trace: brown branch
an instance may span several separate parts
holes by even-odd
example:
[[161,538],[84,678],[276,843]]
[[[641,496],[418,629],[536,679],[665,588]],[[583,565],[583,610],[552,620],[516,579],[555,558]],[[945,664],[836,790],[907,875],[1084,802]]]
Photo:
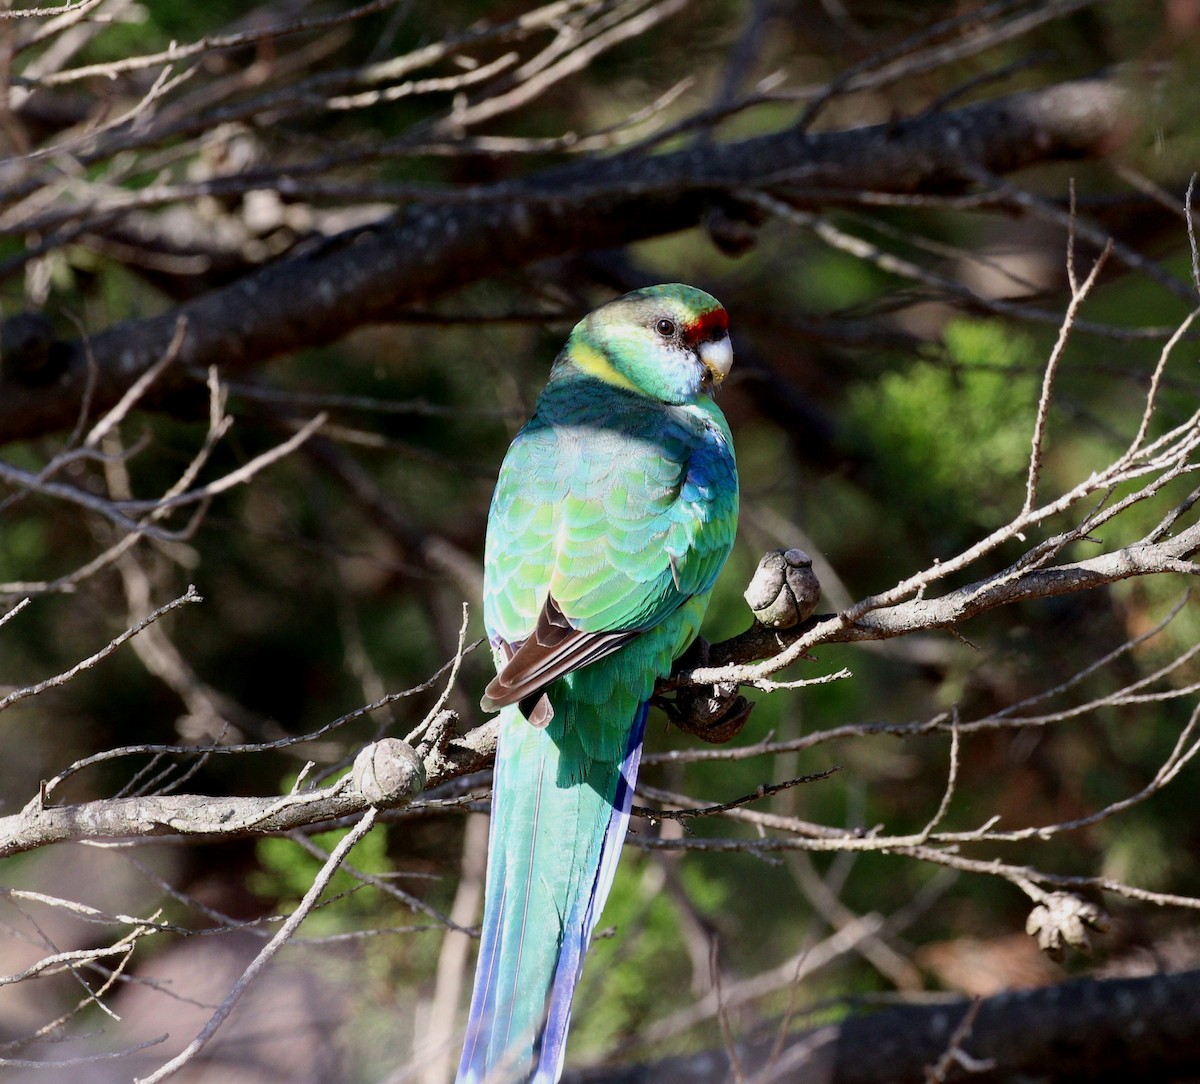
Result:
[[[971,1072],[955,1072],[950,1079],[992,1084],[1019,1079],[1087,1080],[1092,1084],[1120,1084],[1132,1080],[1165,1080],[1191,1076],[1200,1060],[1200,970],[1175,974],[1104,980],[1079,980],[1027,991],[1010,991],[981,1001],[972,1028],[960,1046],[972,1063]],[[743,1044],[738,1053],[751,1079],[761,1083],[785,1080],[797,1084],[924,1084],[926,1068],[939,1062],[957,1028],[971,1010],[971,1001],[956,999],[852,1015],[842,1022],[791,1035],[781,1050],[775,1051],[773,1038]],[[722,1084],[730,1078],[726,1055],[708,1051],[637,1066],[602,1067],[565,1074],[566,1084],[642,1084],[666,1080],[700,1084]]]
[[[369,799],[349,776],[327,788],[281,797],[211,797],[192,795],[172,795],[103,800],[79,805],[46,807],[38,797],[20,813],[0,819],[0,858],[64,840],[111,839],[169,835],[238,837],[286,831],[356,814],[381,801]],[[1002,574],[980,584],[968,585],[937,599],[918,599],[870,612],[853,625],[839,628],[834,617],[816,618],[789,630],[774,630],[758,624],[739,636],[711,647],[710,662],[717,667],[763,659],[828,621],[831,630],[818,642],[842,642],[884,638],[949,626],[1003,604],[1085,590],[1131,576],[1166,571],[1198,571],[1184,560],[1200,549],[1200,523],[1171,539],[1156,544],[1142,543],[1078,564],[1030,571],[1015,580]],[[496,726],[493,720],[457,739],[449,736],[446,728],[432,737],[421,767],[427,789],[487,767],[495,753]],[[411,801],[422,789],[413,776],[390,805]],[[683,675],[676,675],[666,686],[679,683]]]
[[1016,576],[1006,571],[935,598],[917,598],[868,612],[849,625],[841,622],[838,615],[822,614],[790,629],[772,629],[757,622],[738,636],[710,646],[707,666],[702,670],[679,672],[664,684],[662,692],[686,682],[736,681],[733,671],[717,673],[717,668],[730,668],[775,656],[792,644],[812,636],[811,645],[879,640],[951,627],[1004,605],[1090,590],[1136,576],[1163,573],[1200,574],[1200,565],[1190,561],[1200,550],[1200,522],[1172,537],[1156,542],[1142,542],[1084,561],[1052,567],[1027,570]]
[[[661,820],[687,821],[694,818],[717,815],[760,800],[799,785],[825,780],[841,769],[837,765],[824,771],[808,774],[777,783],[759,785],[754,792],[728,802],[688,809],[655,809],[634,804],[631,808],[632,815],[647,818],[652,824]],[[652,795],[651,789],[642,787],[638,792]]]
[[[182,315],[188,320],[179,363],[162,390],[186,380],[184,370],[218,364],[224,376],[247,369],[281,354],[334,341],[360,325],[388,320],[404,305],[438,296],[465,284],[545,258],[597,247],[611,247],[696,226],[710,206],[729,201],[729,194],[786,185],[790,203],[804,202],[804,192],[820,192],[822,202],[836,201],[836,192],[947,193],[971,189],[979,169],[1000,175],[1038,163],[1095,156],[1108,150],[1123,128],[1131,104],[1127,92],[1108,80],[1088,79],[1003,98],[954,111],[875,126],[812,135],[795,128],[718,147],[708,145],[657,156],[630,153],[549,170],[520,181],[416,198],[393,223],[333,239],[316,250],[271,264],[233,284],[151,318],[125,321],[95,335],[88,344],[96,366],[95,405],[102,410],[165,351]],[[37,389],[6,379],[0,383],[0,443],[64,428],[75,420],[88,373],[83,342],[54,344],[60,378]],[[286,195],[286,178],[275,177],[278,189]]]
[[[198,795],[161,795],[101,800],[73,805],[48,806],[40,793],[20,813],[0,818],[0,859],[60,841],[110,840],[167,836],[238,838],[286,831],[364,813],[371,807],[386,809],[409,803],[420,793],[425,782],[425,769],[413,749],[397,739],[385,739],[364,748],[355,759],[354,771],[330,786],[283,796],[218,798]],[[438,763],[459,763],[453,757],[471,757],[472,743],[465,743],[454,755],[439,754]]]

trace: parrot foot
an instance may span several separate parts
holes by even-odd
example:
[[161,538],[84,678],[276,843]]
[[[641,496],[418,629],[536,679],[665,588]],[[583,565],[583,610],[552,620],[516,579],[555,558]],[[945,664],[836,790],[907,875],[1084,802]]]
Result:
[[677,726],[709,743],[718,744],[728,742],[738,735],[747,723],[754,704],[737,693],[735,685],[717,685],[681,690],[676,695],[676,704],[683,709],[675,720]]
[[[710,743],[718,744],[730,741],[741,732],[749,718],[753,704],[738,694],[736,684],[684,686],[676,690],[673,697],[658,695],[653,698],[653,703],[664,711],[675,726]],[[707,665],[709,643],[698,637],[680,659],[679,664],[688,669]]]

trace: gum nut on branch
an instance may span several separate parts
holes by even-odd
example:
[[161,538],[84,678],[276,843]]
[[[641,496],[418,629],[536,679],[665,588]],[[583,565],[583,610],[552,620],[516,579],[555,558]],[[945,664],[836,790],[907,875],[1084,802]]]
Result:
[[820,584],[812,568],[811,558],[800,548],[772,550],[763,556],[744,594],[747,603],[759,622],[773,628],[788,628],[807,620],[815,611],[820,592]]

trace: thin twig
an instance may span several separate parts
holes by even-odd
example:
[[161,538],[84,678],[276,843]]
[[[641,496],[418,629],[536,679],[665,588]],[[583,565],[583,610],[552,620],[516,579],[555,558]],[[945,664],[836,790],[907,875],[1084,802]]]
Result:
[[19,701],[40,694],[48,689],[62,686],[84,670],[89,669],[104,659],[124,643],[167,614],[189,603],[198,603],[204,600],[190,584],[184,594],[160,607],[144,618],[128,628],[97,652],[62,673],[32,685],[17,690],[0,699],[0,711]]
[[[1061,325],[1059,334],[1045,367],[1032,438],[1025,497],[1020,514],[1022,518],[1032,511],[1042,467],[1044,437],[1057,370],[1074,324],[1080,307],[1089,295],[1111,250],[1111,242],[1095,261],[1089,274],[1081,286],[1073,284],[1071,298]],[[1073,255],[1068,263],[1073,281],[1074,275]]]
[[172,1076],[192,1060],[206,1044],[228,1016],[245,990],[293,935],[303,921],[311,912],[351,848],[369,832],[378,816],[378,811],[371,807],[362,817],[356,826],[348,832],[331,853],[293,913],[247,967],[203,1028],[183,1051],[148,1076],[137,1079],[136,1084],[155,1084]]

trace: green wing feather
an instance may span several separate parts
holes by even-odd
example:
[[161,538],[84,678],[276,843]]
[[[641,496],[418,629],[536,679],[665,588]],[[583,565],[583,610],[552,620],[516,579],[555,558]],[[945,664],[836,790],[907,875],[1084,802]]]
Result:
[[[538,415],[516,439],[502,469],[489,520],[488,554],[495,553],[494,592],[484,597],[488,630],[516,650],[513,657],[500,659],[500,674],[488,690],[489,707],[519,701],[566,673],[618,650],[637,634],[655,628],[693,599],[706,598],[731,546],[736,523],[737,488],[728,429],[721,414],[707,397],[692,405],[647,404],[645,398],[584,378],[548,388]],[[663,630],[671,659],[696,635],[699,616]],[[620,755],[622,743],[599,734],[590,754],[610,760]],[[642,693],[644,700],[659,672],[655,669]],[[539,417],[554,418],[554,424],[539,424]]]

